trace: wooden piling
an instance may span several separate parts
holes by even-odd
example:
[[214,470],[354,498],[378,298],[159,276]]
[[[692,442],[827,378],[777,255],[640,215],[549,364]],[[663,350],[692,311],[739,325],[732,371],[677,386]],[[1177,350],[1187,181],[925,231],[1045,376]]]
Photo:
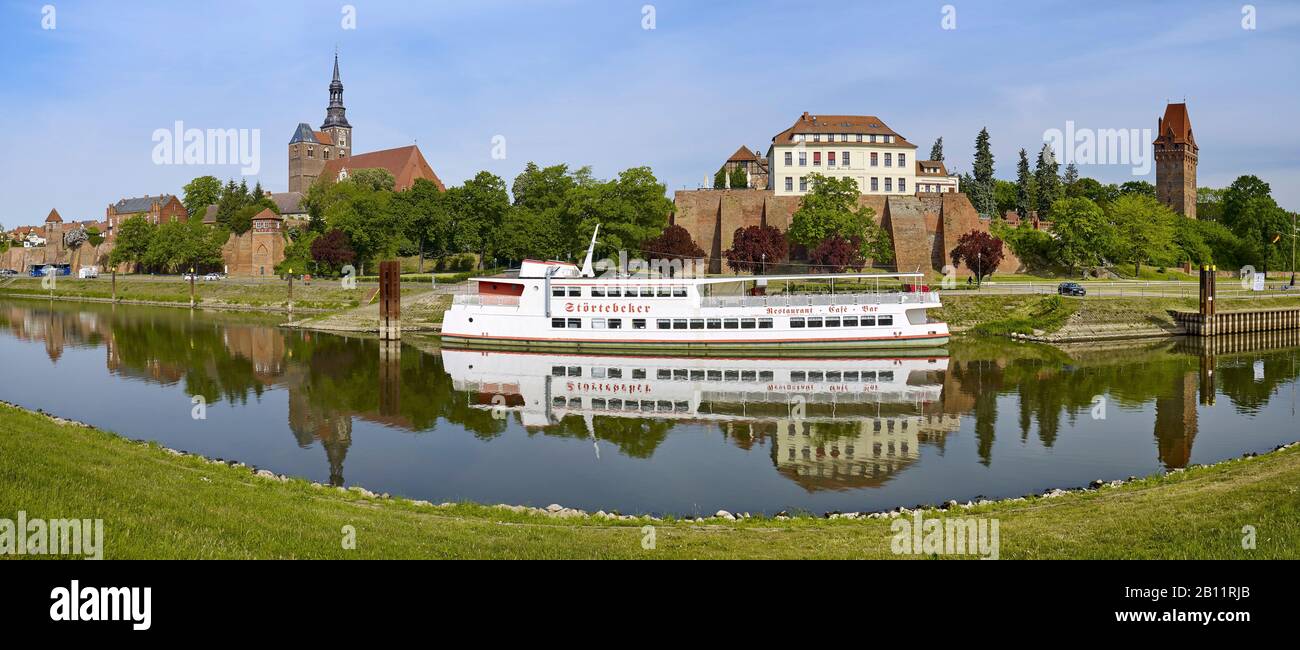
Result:
[[400,263],[396,261],[382,261],[380,265],[380,296],[379,339],[389,341],[401,340],[400,308]]

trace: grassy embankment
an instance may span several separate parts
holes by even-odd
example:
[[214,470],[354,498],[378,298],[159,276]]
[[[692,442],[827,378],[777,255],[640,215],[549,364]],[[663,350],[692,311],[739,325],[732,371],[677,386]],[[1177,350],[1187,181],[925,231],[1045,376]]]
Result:
[[[1174,328],[1174,322],[1168,310],[1197,310],[1197,298],[1153,297],[1131,298],[1098,296],[1082,298],[1034,295],[979,295],[948,293],[943,296],[943,307],[930,313],[937,319],[945,321],[956,331],[992,335],[1054,333],[1068,327],[1081,326],[1096,328],[1122,326],[1152,330]],[[1275,309],[1300,308],[1300,296],[1257,298],[1224,298],[1219,301],[1219,311],[1271,308]]]
[[[107,558],[400,558],[895,558],[890,549],[892,533],[888,519],[758,518],[732,522],[712,518],[704,523],[639,520],[562,519],[470,504],[439,507],[398,499],[378,499],[292,480],[286,482],[256,477],[248,470],[172,454],[153,445],[132,442],[106,432],[54,421],[44,416],[0,404],[0,518],[14,519],[20,509],[30,518],[103,518]],[[925,514],[926,518],[978,516],[999,519],[1002,558],[1295,558],[1300,552],[1300,446],[1279,452],[1088,492]],[[1243,525],[1256,526],[1258,548],[1244,551],[1241,543]],[[342,549],[343,526],[356,527],[356,550]],[[655,550],[642,548],[645,525],[654,525]]]
[[[283,310],[288,308],[288,282],[277,280],[227,279],[210,282],[200,280],[193,286],[199,307]],[[0,285],[0,294],[39,298],[109,300],[112,296],[111,281],[107,275],[96,279],[85,280],[63,277],[57,278],[52,291],[43,287],[39,278],[18,278]],[[337,279],[317,279],[308,284],[295,280],[293,291],[293,302],[296,310],[333,311],[357,307],[378,285],[362,283],[353,289],[344,289]],[[119,302],[189,306],[190,284],[177,276],[123,276],[117,278],[117,297]],[[431,291],[431,283],[407,283],[403,288],[403,297]]]

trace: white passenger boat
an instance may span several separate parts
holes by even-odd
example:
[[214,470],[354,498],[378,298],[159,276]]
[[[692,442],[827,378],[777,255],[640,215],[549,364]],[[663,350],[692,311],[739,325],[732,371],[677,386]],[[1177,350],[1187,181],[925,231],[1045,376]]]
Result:
[[[442,339],[445,344],[514,349],[554,350],[572,349],[626,353],[657,352],[693,353],[834,352],[857,349],[930,348],[945,345],[950,335],[946,323],[930,320],[926,310],[941,307],[938,293],[925,286],[923,274],[850,274],[702,277],[596,276],[592,269],[590,248],[584,266],[563,262],[524,261],[516,277],[471,278],[474,294],[456,296],[444,317]],[[835,283],[855,287],[849,291],[835,291]],[[799,290],[812,285],[826,290],[814,293]]]

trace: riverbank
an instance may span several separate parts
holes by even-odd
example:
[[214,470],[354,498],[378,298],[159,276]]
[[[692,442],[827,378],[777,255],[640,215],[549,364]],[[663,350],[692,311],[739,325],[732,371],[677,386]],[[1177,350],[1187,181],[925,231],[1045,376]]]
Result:
[[[29,518],[104,518],[106,558],[899,558],[891,550],[891,517],[829,518],[802,516],[731,520],[715,517],[689,522],[673,518],[588,516],[572,511],[544,515],[528,509],[467,504],[443,505],[378,496],[358,489],[342,490],[170,451],[86,426],[0,403],[0,518],[14,519],[20,510]],[[923,518],[976,517],[999,520],[1001,558],[1295,558],[1300,552],[1300,444],[1280,451],[1084,491],[923,512]],[[1242,549],[1242,526],[1256,527],[1256,549]],[[344,526],[355,529],[355,549],[344,549]],[[644,548],[651,534],[654,548]]]

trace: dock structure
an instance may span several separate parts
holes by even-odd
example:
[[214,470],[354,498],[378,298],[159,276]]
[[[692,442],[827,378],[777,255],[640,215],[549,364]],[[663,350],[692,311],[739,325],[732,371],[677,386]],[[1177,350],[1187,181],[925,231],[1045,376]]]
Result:
[[1201,266],[1199,310],[1195,312],[1173,310],[1169,312],[1176,322],[1188,335],[1204,337],[1245,333],[1300,329],[1300,308],[1277,308],[1218,312],[1217,308],[1216,267]]

